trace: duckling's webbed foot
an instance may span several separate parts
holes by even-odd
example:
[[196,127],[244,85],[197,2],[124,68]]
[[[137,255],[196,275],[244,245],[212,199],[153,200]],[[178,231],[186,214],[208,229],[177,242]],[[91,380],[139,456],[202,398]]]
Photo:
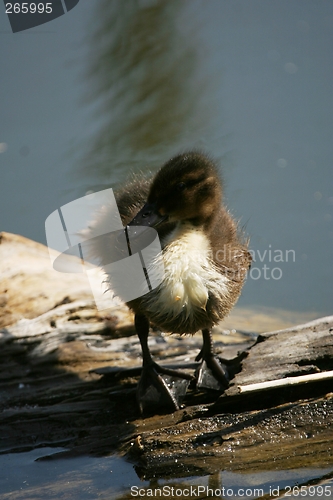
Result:
[[218,390],[219,391],[224,391],[229,385],[229,377],[227,368],[215,354],[214,356],[211,330],[207,329],[202,330],[203,342],[203,346],[196,359],[196,361],[202,361],[196,372],[197,388]]
[[180,371],[162,367],[153,361],[148,346],[149,320],[143,315],[136,315],[135,320],[136,331],[139,337],[142,349],[143,363],[141,377],[137,389],[137,398],[141,413],[145,410],[153,407],[158,408],[164,407],[168,408],[172,411],[178,410],[181,401],[185,394],[189,384],[193,377]]

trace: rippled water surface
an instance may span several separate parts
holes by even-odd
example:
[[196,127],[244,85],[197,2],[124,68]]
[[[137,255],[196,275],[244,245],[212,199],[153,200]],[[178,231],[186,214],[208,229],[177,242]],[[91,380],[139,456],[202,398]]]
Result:
[[61,449],[42,448],[31,452],[1,456],[0,464],[3,472],[0,481],[1,499],[53,499],[68,498],[87,500],[101,498],[99,499],[160,498],[219,498],[223,499],[232,498],[237,500],[244,498],[254,499],[279,497],[286,498],[321,498],[326,498],[333,493],[332,468],[322,469],[300,469],[247,474],[234,473],[223,470],[211,476],[180,478],[176,480],[157,479],[153,481],[140,481],[132,465],[117,457],[94,458],[86,457],[71,459],[39,460]]

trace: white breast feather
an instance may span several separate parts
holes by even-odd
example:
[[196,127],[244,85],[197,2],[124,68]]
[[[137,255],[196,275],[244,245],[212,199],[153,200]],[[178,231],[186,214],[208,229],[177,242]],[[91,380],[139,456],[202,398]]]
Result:
[[205,310],[209,294],[224,298],[228,293],[227,284],[229,280],[218,271],[210,257],[211,252],[209,242],[203,231],[192,226],[184,225],[174,231],[165,247],[162,255],[164,263],[165,275],[157,294],[148,295],[146,306],[148,311],[156,318],[165,316],[173,318],[182,312],[186,311],[186,318],[193,317],[197,307]]

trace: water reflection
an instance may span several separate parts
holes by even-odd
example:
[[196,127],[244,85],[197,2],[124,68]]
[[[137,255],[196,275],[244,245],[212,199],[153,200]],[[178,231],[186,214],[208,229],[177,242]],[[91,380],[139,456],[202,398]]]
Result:
[[[197,476],[175,479],[154,479],[150,481],[139,481],[132,466],[120,457],[106,457],[102,458],[82,457],[67,459],[51,459],[52,453],[56,453],[59,449],[42,448],[38,450],[18,454],[2,455],[1,464],[4,472],[0,480],[1,499],[16,500],[55,498],[79,498],[83,500],[93,500],[97,498],[121,500],[127,500],[131,498],[176,498],[181,500],[191,498],[214,498],[239,500],[243,498],[267,500],[288,494],[282,498],[296,498],[291,494],[304,498],[327,498],[333,489],[332,468],[320,469],[297,469],[252,473],[238,473],[222,470],[208,476]],[[44,456],[49,456],[49,460],[40,460]]]
[[118,181],[124,178],[126,171],[146,167],[154,167],[180,150],[200,144],[203,129],[208,121],[209,106],[203,104],[200,96],[207,93],[208,80],[197,72],[199,45],[187,3],[164,0],[143,1],[136,0],[118,1],[102,0],[96,4],[95,17],[91,25],[95,27],[89,41],[90,53],[87,78],[88,90],[86,102],[93,106],[97,128],[80,170],[102,181]]

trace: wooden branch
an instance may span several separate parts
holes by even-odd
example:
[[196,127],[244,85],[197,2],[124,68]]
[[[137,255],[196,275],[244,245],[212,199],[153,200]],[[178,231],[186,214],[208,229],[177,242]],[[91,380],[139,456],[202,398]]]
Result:
[[238,392],[242,394],[252,392],[258,392],[274,388],[301,384],[311,382],[315,382],[325,380],[333,379],[333,370],[324,372],[306,375],[294,377],[287,377],[283,379],[273,380],[260,383],[249,384],[244,386],[238,386]]

